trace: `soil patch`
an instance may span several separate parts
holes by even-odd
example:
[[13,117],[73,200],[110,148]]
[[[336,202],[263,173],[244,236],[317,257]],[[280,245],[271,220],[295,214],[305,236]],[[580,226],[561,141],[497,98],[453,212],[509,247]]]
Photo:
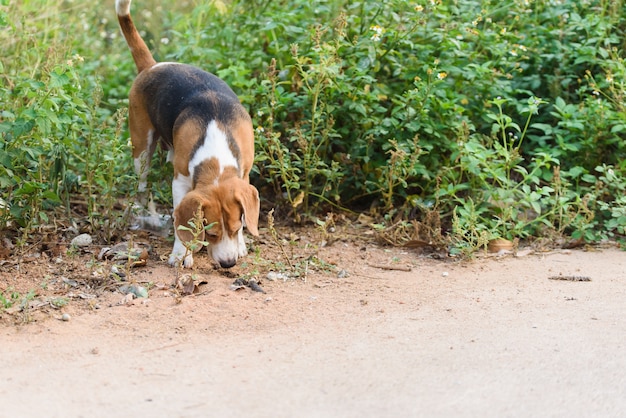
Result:
[[[24,255],[19,263],[4,260],[0,278],[5,295],[9,288],[21,295],[32,293],[27,305],[3,314],[0,395],[6,416],[253,416],[518,416],[555,415],[578,416],[618,416],[626,406],[626,365],[624,305],[626,294],[626,253],[613,246],[571,250],[482,256],[470,261],[439,259],[440,254],[424,254],[413,250],[378,246],[360,229],[345,229],[330,235],[314,230],[282,231],[280,245],[265,231],[245,260],[229,272],[214,267],[205,254],[197,255],[191,293],[174,285],[183,274],[165,264],[171,245],[164,239],[136,233],[131,241],[150,245],[146,266],[123,268],[125,281],[111,275],[114,260],[97,260],[101,248],[94,246],[71,255]],[[146,288],[149,298],[131,298],[119,289],[129,283]],[[241,278],[257,280],[264,293],[232,283]],[[570,276],[589,280],[553,280]]]

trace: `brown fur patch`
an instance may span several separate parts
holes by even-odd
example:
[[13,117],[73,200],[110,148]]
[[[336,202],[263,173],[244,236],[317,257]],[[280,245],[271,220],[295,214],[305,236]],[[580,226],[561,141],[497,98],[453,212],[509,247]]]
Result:
[[243,117],[239,118],[234,125],[230,127],[233,138],[239,147],[240,157],[239,161],[240,167],[239,177],[243,178],[244,180],[249,181],[249,173],[252,167],[254,160],[254,133],[251,122],[248,115],[246,113],[247,118]]
[[174,133],[174,150],[175,150],[173,163],[174,167],[174,174],[179,173],[185,176],[189,176],[189,163],[192,153],[198,142],[202,138],[205,133],[206,127],[201,126],[195,119],[189,119],[183,124],[177,127]]
[[[143,95],[136,93],[135,89],[131,89],[129,97],[129,126],[132,144],[132,152],[133,158],[138,158],[142,152],[146,151],[151,154],[151,150],[148,150],[148,136],[150,131],[155,131],[147,112]],[[157,141],[156,133],[154,133],[152,148],[152,151],[156,145]]]

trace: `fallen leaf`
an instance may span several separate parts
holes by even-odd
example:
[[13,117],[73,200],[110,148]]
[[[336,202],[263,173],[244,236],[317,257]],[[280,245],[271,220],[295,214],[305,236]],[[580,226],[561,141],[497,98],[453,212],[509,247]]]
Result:
[[258,282],[254,279],[250,279],[238,278],[230,286],[231,290],[236,291],[240,290],[244,288],[249,288],[253,291],[261,293],[266,293],[260,286]]
[[146,266],[149,255],[149,245],[145,244],[134,244],[132,245],[128,242],[122,242],[110,247],[106,247],[101,250],[98,256],[99,260],[130,261],[130,266],[133,267]]
[[185,295],[189,295],[193,294],[196,288],[196,285],[191,275],[187,275],[181,280],[182,294]]

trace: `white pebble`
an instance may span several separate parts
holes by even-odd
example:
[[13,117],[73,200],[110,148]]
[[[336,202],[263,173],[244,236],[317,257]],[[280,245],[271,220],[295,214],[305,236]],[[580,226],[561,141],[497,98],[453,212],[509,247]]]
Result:
[[81,234],[72,239],[71,244],[72,246],[77,247],[84,247],[88,246],[92,244],[93,240],[92,236],[88,234]]
[[446,271],[445,270],[442,274],[443,277],[448,277],[449,273]]
[[71,317],[68,313],[64,313],[63,315],[62,313],[61,320],[66,322],[69,321],[70,321]]
[[285,281],[290,279],[290,277],[284,273],[269,271],[266,277],[269,281],[281,280]]

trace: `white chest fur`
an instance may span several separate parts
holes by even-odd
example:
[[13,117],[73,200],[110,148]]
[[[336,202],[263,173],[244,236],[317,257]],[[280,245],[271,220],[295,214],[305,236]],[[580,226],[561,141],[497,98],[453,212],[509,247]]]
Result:
[[230,166],[239,169],[237,161],[229,145],[227,135],[218,126],[216,121],[211,121],[207,127],[204,143],[198,148],[190,160],[188,168],[191,178],[193,178],[195,168],[201,163],[206,160],[214,158],[219,162],[220,174],[223,174],[224,168]]

